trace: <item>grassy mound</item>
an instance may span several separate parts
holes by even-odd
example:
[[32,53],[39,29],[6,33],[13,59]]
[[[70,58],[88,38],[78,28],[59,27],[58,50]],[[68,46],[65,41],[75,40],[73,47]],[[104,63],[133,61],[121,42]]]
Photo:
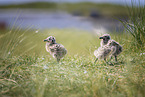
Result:
[[[96,34],[89,33],[86,31],[74,29],[47,29],[42,31],[30,30],[22,31],[19,29],[13,29],[10,31],[5,31],[8,33],[2,33],[1,31],[0,37],[1,51],[0,78],[0,96],[3,97],[9,96],[10,97],[59,97],[82,97],[86,96],[93,97],[122,97],[126,96],[130,97],[134,96],[141,97],[145,97],[145,83],[144,76],[145,70],[144,66],[145,60],[145,53],[144,55],[145,50],[141,49],[135,48],[131,41],[132,37],[128,34],[124,33],[120,34],[111,34],[111,38],[119,42],[123,47],[123,51],[118,58],[119,63],[115,63],[112,59],[112,65],[108,64],[101,60],[94,64],[95,58],[93,54],[94,50],[100,46],[100,40]],[[56,42],[60,43],[64,45],[68,51],[67,56],[58,64],[45,50],[45,44],[42,40],[51,35],[56,37]]]

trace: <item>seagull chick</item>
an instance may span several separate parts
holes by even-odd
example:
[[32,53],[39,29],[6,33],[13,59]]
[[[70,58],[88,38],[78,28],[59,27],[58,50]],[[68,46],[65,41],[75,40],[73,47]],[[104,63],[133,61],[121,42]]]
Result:
[[117,57],[122,51],[122,47],[119,43],[114,40],[111,40],[111,38],[109,34],[105,34],[98,39],[102,39],[100,43],[101,47],[99,47],[96,51],[95,49],[94,54],[96,57],[95,64],[97,60],[100,59],[104,59],[106,62],[106,59],[109,55],[111,60],[112,56],[114,56],[116,63],[117,61]]
[[61,59],[67,54],[67,50],[65,49],[63,45],[56,43],[55,38],[56,37],[50,36],[48,38],[43,41],[46,42],[46,46],[45,47],[47,52],[49,52],[57,61],[58,63],[60,60]]

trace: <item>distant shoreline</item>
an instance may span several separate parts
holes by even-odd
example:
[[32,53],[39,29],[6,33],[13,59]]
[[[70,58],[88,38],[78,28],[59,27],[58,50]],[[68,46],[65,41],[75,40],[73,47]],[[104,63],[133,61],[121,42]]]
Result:
[[[32,0],[26,0],[16,1],[18,0],[14,1],[16,0],[11,0],[11,2],[9,2],[6,0],[3,1],[2,2],[1,0],[0,5],[9,5],[18,4],[33,3],[38,2],[53,3],[80,3],[85,2],[92,3],[101,4],[105,3],[119,5],[127,6],[125,5],[132,6],[132,2],[131,4],[132,1],[130,0],[119,0],[109,1],[103,0],[97,1],[99,0],[95,1],[97,0],[88,0],[90,1],[86,0],[62,0],[60,1],[56,0],[51,0],[47,1],[43,0],[45,1],[41,0],[34,1]],[[133,0],[133,2],[136,2],[134,3],[136,7],[137,6],[140,4],[140,6],[144,6],[145,5],[145,1],[141,0]]]
[[126,18],[127,14],[127,8],[125,6],[113,4],[101,3],[103,4],[99,3],[100,4],[87,2],[75,3],[56,3],[52,2],[54,3],[46,2],[34,2],[32,3],[19,4],[5,5],[0,5],[0,9],[39,9],[37,10],[41,9],[51,11],[56,11],[60,10],[70,13],[74,15],[85,16],[91,16],[89,15],[95,16],[95,15],[111,17],[114,16],[120,17],[125,16]]

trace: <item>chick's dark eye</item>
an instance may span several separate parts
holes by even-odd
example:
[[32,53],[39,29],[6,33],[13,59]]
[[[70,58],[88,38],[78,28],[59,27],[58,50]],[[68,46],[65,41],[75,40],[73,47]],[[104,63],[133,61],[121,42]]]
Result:
[[108,36],[107,39],[110,39]]

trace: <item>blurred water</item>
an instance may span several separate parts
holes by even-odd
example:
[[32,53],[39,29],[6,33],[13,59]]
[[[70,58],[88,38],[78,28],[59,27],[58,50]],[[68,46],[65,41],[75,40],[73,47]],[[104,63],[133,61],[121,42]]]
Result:
[[0,10],[0,23],[5,23],[7,27],[12,28],[13,26],[23,28],[21,29],[26,29],[30,27],[34,29],[42,29],[59,28],[71,28],[87,30],[92,31],[95,29],[95,30],[102,29],[104,31],[109,31],[109,32],[113,31],[117,29],[119,31],[118,29],[120,26],[119,22],[115,20],[106,19],[102,18],[96,18],[94,19],[86,17],[78,16],[74,16],[70,14],[63,12],[50,12],[39,10],[25,10],[27,9],[19,11],[13,10]]
[[8,27],[17,26],[15,27],[19,26],[21,28],[27,28],[31,26],[33,27],[31,28],[39,29],[43,29],[48,28],[46,29],[53,28],[78,28],[87,30],[91,30],[92,28],[92,23],[87,21],[85,18],[81,17],[75,17],[71,15],[64,12],[48,12],[50,13],[43,11],[28,10],[24,10],[20,12],[15,11],[11,10],[5,11],[7,10],[2,11],[1,9],[0,14],[0,22],[4,22],[8,25],[10,26]]

